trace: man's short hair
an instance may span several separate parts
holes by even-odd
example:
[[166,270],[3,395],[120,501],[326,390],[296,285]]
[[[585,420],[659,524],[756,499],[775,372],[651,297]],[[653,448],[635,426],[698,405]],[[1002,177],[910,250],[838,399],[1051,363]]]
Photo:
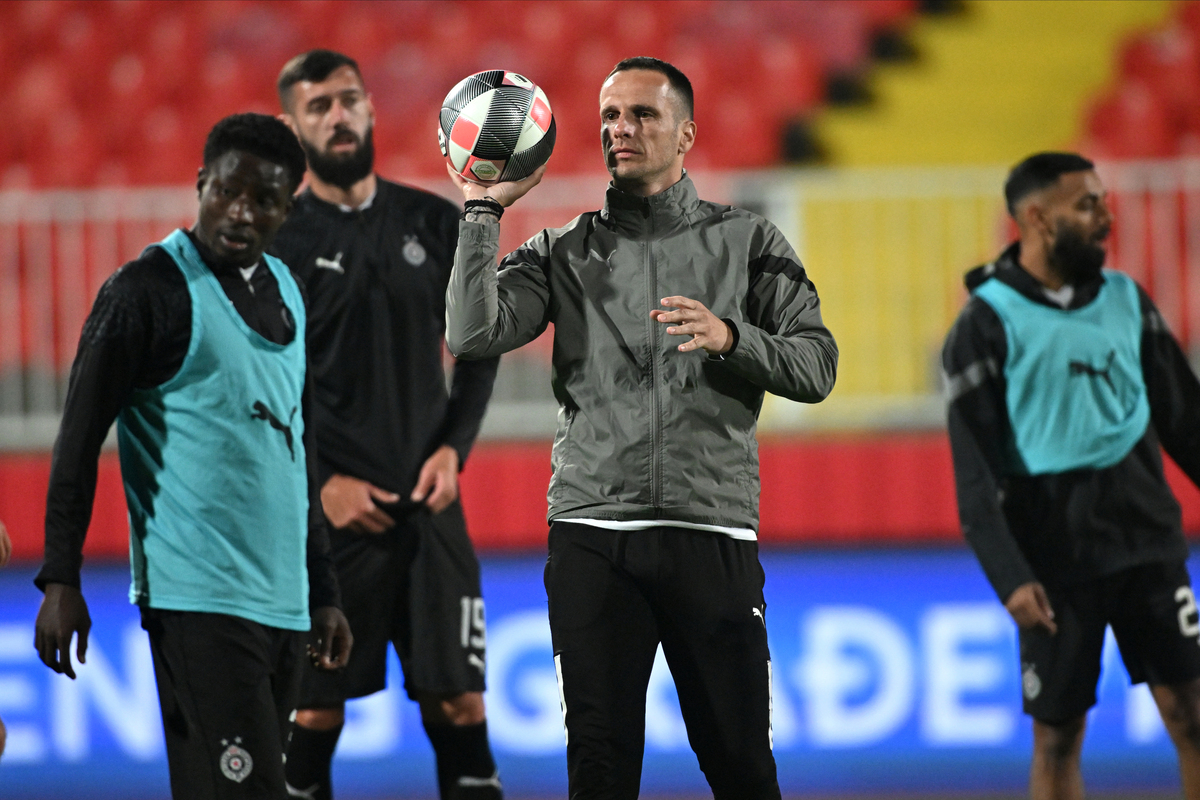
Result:
[[284,167],[288,174],[290,190],[295,191],[303,178],[306,167],[305,155],[294,133],[283,122],[272,116],[255,113],[243,113],[229,116],[219,121],[209,132],[203,151],[203,165],[210,168],[221,156],[230,151],[243,151]]
[[1030,156],[1015,166],[1010,172],[1004,187],[1006,203],[1010,215],[1016,218],[1016,207],[1019,202],[1031,194],[1054,184],[1062,174],[1094,170],[1094,163],[1078,154],[1062,152],[1042,152]]
[[322,49],[314,49],[298,55],[289,60],[282,69],[277,80],[277,89],[282,109],[290,112],[290,89],[300,81],[317,82],[324,81],[336,70],[344,66],[351,67],[361,82],[362,78],[361,70],[355,60],[343,54],[334,51]]
[[614,67],[605,80],[618,72],[630,70],[647,70],[657,72],[665,76],[685,111],[684,119],[679,121],[691,120],[694,115],[694,95],[691,83],[684,73],[673,65],[657,58],[643,56],[629,58],[622,60]]

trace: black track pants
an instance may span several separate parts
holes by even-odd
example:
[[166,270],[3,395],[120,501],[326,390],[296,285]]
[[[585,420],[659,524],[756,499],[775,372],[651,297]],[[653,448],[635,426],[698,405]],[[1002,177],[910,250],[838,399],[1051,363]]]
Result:
[[755,541],[736,540],[724,535],[670,527],[638,531],[614,531],[582,524],[557,522],[551,526],[545,578],[554,651],[567,733],[567,757],[571,800],[637,798],[639,789],[644,745],[646,689],[659,642],[676,684],[690,743],[717,800],[780,798],[770,732],[770,665],[764,617],[763,578]]

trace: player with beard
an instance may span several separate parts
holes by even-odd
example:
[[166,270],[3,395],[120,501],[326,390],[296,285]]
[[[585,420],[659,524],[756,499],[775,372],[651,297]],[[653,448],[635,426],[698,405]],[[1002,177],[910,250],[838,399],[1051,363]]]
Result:
[[355,61],[336,52],[316,50],[294,57],[284,67],[277,82],[284,120],[298,136],[308,160],[310,181],[274,242],[273,252],[295,269],[311,299],[309,344],[316,387],[315,421],[323,508],[334,529],[331,535],[347,615],[356,639],[355,658],[341,674],[307,673],[287,765],[287,779],[294,797],[331,798],[330,763],[344,721],[344,701],[384,689],[389,640],[399,654],[408,695],[419,703],[424,726],[436,753],[438,781],[442,798],[492,800],[502,793],[487,738],[483,697],[485,632],[479,570],[458,499],[457,476],[480,428],[499,361],[457,362],[448,393],[443,369],[444,299],[458,238],[459,208],[439,197],[384,180],[373,173],[373,106]]
[[1020,236],[996,261],[967,273],[971,297],[948,336],[943,353],[949,401],[948,419],[962,528],[993,587],[1018,626],[1025,712],[1033,718],[1032,798],[1083,798],[1080,760],[1086,716],[1094,701],[1106,628],[1111,624],[1132,682],[1147,682],[1178,753],[1185,797],[1200,799],[1200,621],[1185,562],[1189,552],[1181,532],[1180,508],[1163,476],[1160,444],[1195,484],[1200,485],[1200,384],[1151,299],[1125,274],[1102,269],[1112,221],[1101,182],[1090,161],[1071,153],[1039,153],[1019,163],[1008,176],[1004,195]]

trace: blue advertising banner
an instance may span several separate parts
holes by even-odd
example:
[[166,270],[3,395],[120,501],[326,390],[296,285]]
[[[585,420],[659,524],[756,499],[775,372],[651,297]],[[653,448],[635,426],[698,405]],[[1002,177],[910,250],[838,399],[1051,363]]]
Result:
[[[965,549],[764,552],[768,625],[773,661],[773,741],[784,793],[1020,791],[1025,785],[1031,741],[1029,721],[1021,714],[1015,629]],[[169,794],[157,698],[146,637],[127,598],[128,570],[110,566],[85,569],[84,586],[94,624],[86,660],[75,682],[53,674],[38,662],[31,643],[39,596],[29,568],[0,572],[0,715],[8,726],[8,748],[0,763],[0,794],[5,798],[163,798]],[[513,796],[565,796],[564,740],[542,581],[543,559],[529,555],[483,558],[487,618],[489,730],[503,780]],[[433,760],[415,705],[407,700],[394,656],[387,691],[352,703],[334,767],[339,797],[436,796]],[[1098,705],[1090,718],[1084,756],[1086,778],[1092,789],[1163,789],[1178,785],[1173,751],[1146,687],[1130,687],[1112,640],[1106,647]],[[706,786],[689,747],[673,686],[660,652],[648,691],[645,793],[703,793]]]

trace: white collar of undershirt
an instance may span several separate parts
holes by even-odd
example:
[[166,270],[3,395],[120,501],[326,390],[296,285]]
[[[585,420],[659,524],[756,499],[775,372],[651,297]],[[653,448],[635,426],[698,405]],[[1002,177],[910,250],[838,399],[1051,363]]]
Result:
[[349,213],[357,211],[360,212],[367,210],[372,205],[378,191],[377,187],[359,206],[351,206],[338,203],[338,207],[342,212]]
[[253,288],[251,280],[259,264],[259,262],[245,268],[238,268],[244,280],[253,292]]
[[1074,286],[1070,284],[1065,284],[1057,290],[1052,290],[1043,286],[1043,291],[1046,297],[1059,306],[1065,309],[1069,307],[1073,299],[1075,291]]

